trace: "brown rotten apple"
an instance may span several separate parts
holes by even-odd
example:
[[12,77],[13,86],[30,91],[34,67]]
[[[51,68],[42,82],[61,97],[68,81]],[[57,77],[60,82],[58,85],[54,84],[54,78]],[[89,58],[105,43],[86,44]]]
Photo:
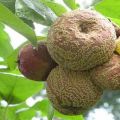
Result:
[[46,80],[47,77],[49,73],[52,69],[53,68],[57,65],[56,64],[52,59],[49,54],[46,47],[46,42],[42,42],[44,41],[38,43],[38,47],[36,49],[30,44],[27,45],[23,47],[20,51],[18,58],[18,65],[19,69],[24,76],[28,78],[33,80],[42,81]]
[[48,40],[47,47],[50,54],[53,59],[61,66],[68,69],[75,70],[87,70],[94,67],[98,65],[100,65],[108,61],[112,57],[114,49],[115,49],[115,43],[116,35],[114,27],[111,22],[99,13],[95,11],[91,10],[75,10],[73,11],[65,14],[57,19],[51,27],[48,34]]
[[120,88],[120,56],[115,54],[114,54],[112,58],[111,57],[110,61],[100,66],[95,67],[94,69],[90,71],[91,73],[91,79],[94,83],[96,85],[104,90],[106,89],[113,90],[119,90]]
[[57,68],[52,69],[52,70],[49,75],[47,79],[47,89],[48,97],[50,100],[54,108],[60,112],[67,115],[76,115],[84,113],[86,111],[97,103],[100,99],[103,92],[102,90],[91,82],[89,72],[87,71],[74,71],[63,68],[62,68],[59,66],[55,67]]

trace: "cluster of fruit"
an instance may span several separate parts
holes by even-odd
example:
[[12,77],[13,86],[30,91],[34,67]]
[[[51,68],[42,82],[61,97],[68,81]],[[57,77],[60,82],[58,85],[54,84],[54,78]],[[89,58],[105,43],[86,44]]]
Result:
[[104,90],[108,89],[112,90],[116,90],[120,89],[120,56],[115,53],[116,45],[116,40],[119,35],[119,30],[106,18],[99,13],[95,11],[91,10],[75,10],[71,12],[66,13],[57,19],[51,27],[48,33],[47,41],[39,42],[37,48],[33,48],[30,44],[22,48],[19,55],[19,62],[18,66],[23,75],[30,79],[41,81],[39,80],[47,81],[47,90],[48,96],[54,108],[63,114],[74,115],[80,114],[85,112],[99,101],[102,95]]

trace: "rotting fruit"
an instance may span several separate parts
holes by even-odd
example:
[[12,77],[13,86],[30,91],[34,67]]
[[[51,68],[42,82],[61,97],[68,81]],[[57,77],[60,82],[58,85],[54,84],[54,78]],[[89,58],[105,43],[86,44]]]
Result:
[[91,81],[99,87],[104,90],[108,89],[109,90],[119,90],[120,88],[120,56],[115,54],[114,54],[112,58],[111,57],[110,61],[102,65],[97,67],[92,70],[91,71]]
[[117,24],[113,23],[112,23],[115,28],[117,38],[120,37],[120,28]]
[[75,70],[87,70],[94,67],[98,65],[100,65],[108,61],[112,57],[114,49],[115,49],[115,42],[116,36],[115,29],[111,22],[106,18],[99,13],[95,11],[91,10],[75,10],[73,11],[65,14],[58,18],[51,27],[48,33],[48,38],[47,47],[50,54],[53,59],[61,66],[68,69]]
[[73,71],[59,67],[58,65],[57,67],[52,70],[47,79],[47,89],[48,97],[52,103],[54,108],[60,112],[64,114],[73,115],[75,115],[83,113],[89,109],[91,107],[97,103],[100,98],[102,94],[102,90],[95,86],[90,80],[89,72],[85,72]]
[[30,44],[25,45],[20,51],[19,53],[18,60],[18,67],[22,74],[29,79],[30,79],[38,81],[45,81],[50,71],[57,65],[50,56],[47,50],[46,43],[45,41],[42,41],[38,43],[37,48],[35,48]]
[[99,101],[104,90],[108,89],[113,90],[120,90],[120,63],[119,65],[120,56],[116,55],[115,52],[119,53],[119,43],[118,39],[116,40],[118,36],[115,31],[116,29],[112,23],[106,18],[97,12],[92,10],[76,10],[65,14],[58,18],[53,24],[48,32],[47,43],[40,42],[37,49],[34,49],[31,44],[26,46],[20,51],[19,58],[19,69],[27,78],[37,80],[46,80],[47,85],[46,87],[48,96],[54,108],[60,112],[66,115],[76,115],[84,113],[93,106]]

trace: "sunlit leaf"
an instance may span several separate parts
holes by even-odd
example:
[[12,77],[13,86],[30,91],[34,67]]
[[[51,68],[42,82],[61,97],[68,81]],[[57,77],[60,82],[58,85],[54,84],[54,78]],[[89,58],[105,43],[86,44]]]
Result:
[[29,42],[30,40],[32,44],[35,45],[36,45],[37,40],[36,39],[35,32],[31,29],[33,28],[31,28],[16,16],[10,11],[9,10],[9,9],[4,6],[0,3],[0,21],[6,24],[14,29],[18,32],[25,36],[27,39],[28,37]]
[[[0,0],[0,2],[4,5],[10,10],[14,13],[15,13],[15,6],[16,0]],[[34,28],[32,21],[20,18],[23,20],[23,21],[31,27]]]
[[60,113],[57,111],[55,111],[55,115],[53,115],[59,118],[62,118],[64,120],[84,120],[83,116],[81,115],[77,115],[73,116],[72,114],[72,116],[66,115],[64,115]]
[[30,107],[27,109],[28,108],[21,110],[23,109],[19,109],[16,115],[17,119],[24,120],[29,120],[33,118],[33,116],[35,116],[37,112],[38,114],[39,112],[40,116],[45,117],[47,116],[48,106],[49,108],[49,103],[46,101],[49,101],[45,99],[45,100],[38,102],[32,107]]
[[[50,114],[51,112],[51,116],[49,116],[49,117],[59,118],[63,120],[84,120],[83,116],[81,115],[70,116],[68,115],[64,115],[55,110],[52,109],[54,108],[50,109],[52,107],[50,101],[47,99],[42,100],[44,101],[39,102],[36,104],[34,105],[36,106],[31,107],[37,110],[41,111],[41,112],[43,116],[48,114],[49,111],[51,111]],[[54,116],[52,116],[53,114],[53,110],[54,112]],[[48,118],[50,119],[52,118]]]
[[11,44],[10,43],[10,39],[8,35],[4,30],[4,25],[0,23],[0,57],[3,57],[5,60],[7,56],[8,57],[13,51],[13,48]]
[[77,3],[76,5],[76,0],[63,0],[66,5],[73,10],[78,8]]
[[36,111],[32,109],[28,108],[27,110],[27,108],[22,111],[18,113],[17,114],[17,120],[32,120],[32,118],[36,115]]
[[9,103],[16,103],[21,102],[25,100],[29,97],[38,92],[42,89],[43,85],[42,83],[29,80],[21,76],[19,76],[14,74],[2,73],[0,71],[0,96],[4,99]]
[[[54,21],[56,18],[57,17],[51,9],[43,4],[43,3],[38,0],[33,0],[35,1],[31,0],[22,0],[20,1],[24,2],[24,4],[28,7],[26,8],[25,9],[29,9],[28,8],[32,10],[33,11],[29,11],[28,14],[30,14],[27,16],[31,17],[31,15],[35,16],[36,18],[38,18],[42,20],[40,22],[36,19],[34,19],[34,17],[32,18],[31,19],[36,20],[40,23],[41,23],[42,24],[51,25]],[[27,14],[27,13],[23,13],[26,14]],[[24,8],[23,10],[24,11]],[[35,12],[35,15],[34,14]]]
[[47,0],[39,0],[42,2],[52,10],[57,16],[61,16],[63,13],[67,12],[67,9],[62,5],[53,1]]
[[28,20],[31,20],[37,23],[39,23],[45,25],[50,25],[50,23],[43,17],[45,16],[43,16],[40,14],[39,14],[35,11],[29,7],[27,7],[29,6],[22,1],[24,0],[16,0],[16,6],[15,4],[16,9],[16,13],[19,17],[24,18]]
[[113,18],[115,18],[120,19],[120,0],[102,0],[102,1],[98,3],[95,7],[96,10],[100,12],[106,16]]
[[25,103],[26,102],[15,105],[11,105],[13,106],[9,105],[5,107],[0,106],[0,120],[5,120],[3,119],[12,120],[17,120],[15,119],[19,120],[19,118],[18,111],[22,111],[26,109],[27,111],[28,107]]
[[52,105],[50,103],[49,105],[48,112],[47,116],[48,120],[53,120],[54,113],[54,109]]
[[116,24],[120,26],[120,19],[112,18],[109,17],[110,20],[116,23]]

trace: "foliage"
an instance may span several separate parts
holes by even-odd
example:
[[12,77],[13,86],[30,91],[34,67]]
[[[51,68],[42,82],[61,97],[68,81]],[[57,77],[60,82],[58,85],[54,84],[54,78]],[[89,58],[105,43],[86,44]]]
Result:
[[[10,38],[8,34],[5,30],[5,25],[9,26],[18,32],[22,35],[27,38],[27,42],[31,42],[35,47],[37,40],[44,39],[46,38],[46,34],[43,34],[43,36],[36,36],[35,32],[34,31],[33,22],[39,23],[40,24],[44,26],[46,26],[47,31],[57,17],[68,11],[73,10],[79,8],[81,3],[76,3],[76,1],[74,0],[63,0],[63,4],[57,2],[57,0],[4,0],[0,0],[0,58],[2,58],[2,60],[0,60],[0,65],[4,65],[6,67],[4,68],[0,67],[0,120],[30,120],[35,116],[43,117],[47,117],[50,120],[58,118],[64,120],[83,120],[83,119],[82,115],[76,116],[66,116],[59,113],[53,109],[50,103],[46,97],[41,94],[40,94],[44,88],[43,83],[32,81],[29,80],[20,75],[20,74],[17,67],[17,58],[19,50],[25,43],[24,43],[20,46],[14,50],[11,44]],[[96,3],[100,0],[94,0],[92,5],[93,5],[96,10],[100,12],[113,21],[120,25],[120,1],[118,0],[104,0],[98,3]],[[35,96],[37,93],[37,97],[41,96],[43,98],[40,102],[40,100],[35,104],[31,107],[26,104],[26,100],[30,97]],[[7,105],[5,106],[1,103],[6,100]]]
[[120,6],[120,1],[116,0],[104,0],[100,2],[95,6],[95,9],[102,13],[102,14],[106,16],[115,22],[120,25],[120,14],[119,10],[120,12],[119,4]]

